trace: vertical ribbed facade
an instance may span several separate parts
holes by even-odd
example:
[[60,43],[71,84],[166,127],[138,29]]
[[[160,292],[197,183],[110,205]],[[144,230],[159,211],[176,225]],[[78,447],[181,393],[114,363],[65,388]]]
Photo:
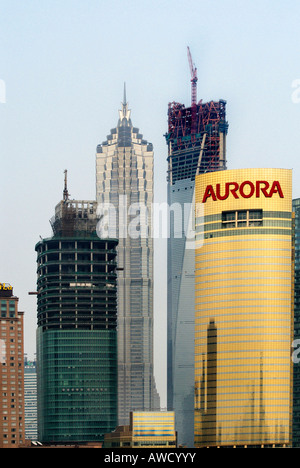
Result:
[[[294,299],[294,340],[300,340],[300,199],[295,199],[293,202],[293,211],[295,214],[295,276]],[[299,342],[295,341],[296,346],[294,368],[293,381],[293,446],[300,448],[300,371],[299,346]]]
[[134,446],[139,447],[139,446],[161,448],[171,447],[176,448],[175,417],[174,412],[162,411],[158,412],[152,411],[154,412],[135,412],[131,413],[130,425],[132,432],[132,441]]
[[116,240],[100,240],[96,234],[96,202],[74,201],[65,200],[56,206],[56,214],[52,222],[54,234],[52,238],[42,240],[36,245],[37,259],[38,322],[37,341],[38,437],[42,443],[79,443],[104,440],[104,434],[114,429],[117,424],[117,327]]
[[[106,141],[97,146],[96,165],[96,197],[99,209],[107,204],[113,207],[115,216],[109,219],[109,229],[118,240],[118,381],[119,403],[119,424],[129,424],[129,411],[142,410],[150,410],[159,406],[153,372],[153,240],[151,234],[151,209],[153,201],[153,145],[144,140],[138,129],[132,126],[128,105],[125,96],[117,127],[112,130]],[[148,229],[145,233],[145,224],[144,209],[148,212]],[[140,216],[140,222],[136,219]]]
[[24,378],[25,400],[25,436],[27,440],[36,441],[38,440],[37,425],[37,382],[36,363],[31,361],[26,360],[24,366]]
[[196,305],[195,328],[195,447],[209,447],[251,446],[256,447],[289,446],[291,442],[293,366],[291,355],[293,336],[293,267],[292,171],[283,169],[240,169],[200,175],[196,177],[196,203],[203,206],[203,213],[196,217],[196,232],[199,237],[196,246],[195,301]]
[[105,435],[104,448],[125,448],[134,447],[135,449],[142,448],[162,448],[171,450],[177,447],[177,435],[175,429],[175,417],[174,412],[164,411],[139,411],[130,413],[130,421],[129,425],[119,426],[111,433]]
[[178,227],[177,220],[170,222],[170,235],[168,241],[168,268],[167,272],[168,290],[167,374],[167,398],[168,409],[175,411],[176,428],[178,435],[178,443],[192,447],[194,443],[194,315],[195,311],[194,294],[195,257],[193,247],[186,235],[188,226],[188,220],[194,218],[194,201],[195,179],[196,173],[217,171],[226,169],[226,137],[228,126],[226,119],[226,102],[221,100],[217,102],[202,103],[186,108],[183,104],[175,103],[169,104],[168,119],[168,131],[165,136],[168,147],[168,204],[171,212],[172,207],[180,207],[182,218],[182,225]]

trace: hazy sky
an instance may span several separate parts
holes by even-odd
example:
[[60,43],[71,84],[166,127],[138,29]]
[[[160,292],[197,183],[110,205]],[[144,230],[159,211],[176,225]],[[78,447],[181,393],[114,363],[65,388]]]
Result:
[[[267,167],[293,168],[293,197],[300,197],[300,27],[300,0],[138,0],[0,0],[0,112],[1,204],[0,281],[11,283],[20,301],[20,309],[25,311],[25,350],[31,358],[35,353],[36,297],[27,294],[36,289],[36,254],[34,248],[39,239],[52,235],[49,220],[53,215],[55,206],[62,197],[64,169],[68,169],[69,191],[73,199],[95,199],[95,153],[97,144],[102,142],[116,125],[125,81],[133,125],[139,128],[145,139],[153,143],[155,154],[155,202],[166,201],[166,166],[167,149],[163,135],[167,130],[167,116],[168,102],[175,101],[190,105],[190,74],[187,56],[188,45],[198,70],[198,100],[226,99],[229,128],[227,143],[228,168]],[[158,389],[165,405],[166,334],[166,241],[157,241],[155,256],[155,367]]]

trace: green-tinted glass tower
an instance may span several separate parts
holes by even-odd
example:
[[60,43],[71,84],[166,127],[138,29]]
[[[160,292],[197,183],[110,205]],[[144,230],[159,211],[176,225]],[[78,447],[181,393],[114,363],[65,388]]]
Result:
[[116,255],[117,240],[100,240],[96,233],[97,218],[96,211],[96,202],[69,200],[66,195],[64,200],[57,205],[55,215],[52,221],[53,237],[41,240],[35,247],[37,254],[37,275],[38,320],[37,339],[38,410],[38,432],[39,440],[44,443],[83,443],[104,440],[104,434],[113,431],[117,424],[117,337],[116,332],[117,314]]

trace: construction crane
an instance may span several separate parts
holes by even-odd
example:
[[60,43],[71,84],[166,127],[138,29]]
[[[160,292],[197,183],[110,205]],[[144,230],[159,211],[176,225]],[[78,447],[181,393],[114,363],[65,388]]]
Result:
[[197,69],[193,63],[191,53],[189,47],[187,47],[188,58],[190,67],[191,75],[191,102],[192,106],[196,104],[197,102],[197,80],[198,82],[197,73]]

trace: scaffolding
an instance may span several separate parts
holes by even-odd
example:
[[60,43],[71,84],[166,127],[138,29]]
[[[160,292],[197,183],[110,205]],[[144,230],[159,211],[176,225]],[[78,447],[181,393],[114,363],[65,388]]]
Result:
[[228,131],[228,124],[226,120],[226,101],[221,100],[202,103],[202,101],[187,108],[182,104],[175,102],[169,103],[168,114],[168,132],[165,136],[168,147],[168,180],[171,185],[178,180],[189,178],[194,181],[196,173],[203,173],[226,169],[226,158],[225,137]]
[[83,236],[89,233],[96,231],[96,226],[99,220],[97,213],[97,205],[96,201],[67,200],[62,200],[57,206],[56,204],[55,215],[50,220],[54,236],[71,237],[75,235],[79,236]]

